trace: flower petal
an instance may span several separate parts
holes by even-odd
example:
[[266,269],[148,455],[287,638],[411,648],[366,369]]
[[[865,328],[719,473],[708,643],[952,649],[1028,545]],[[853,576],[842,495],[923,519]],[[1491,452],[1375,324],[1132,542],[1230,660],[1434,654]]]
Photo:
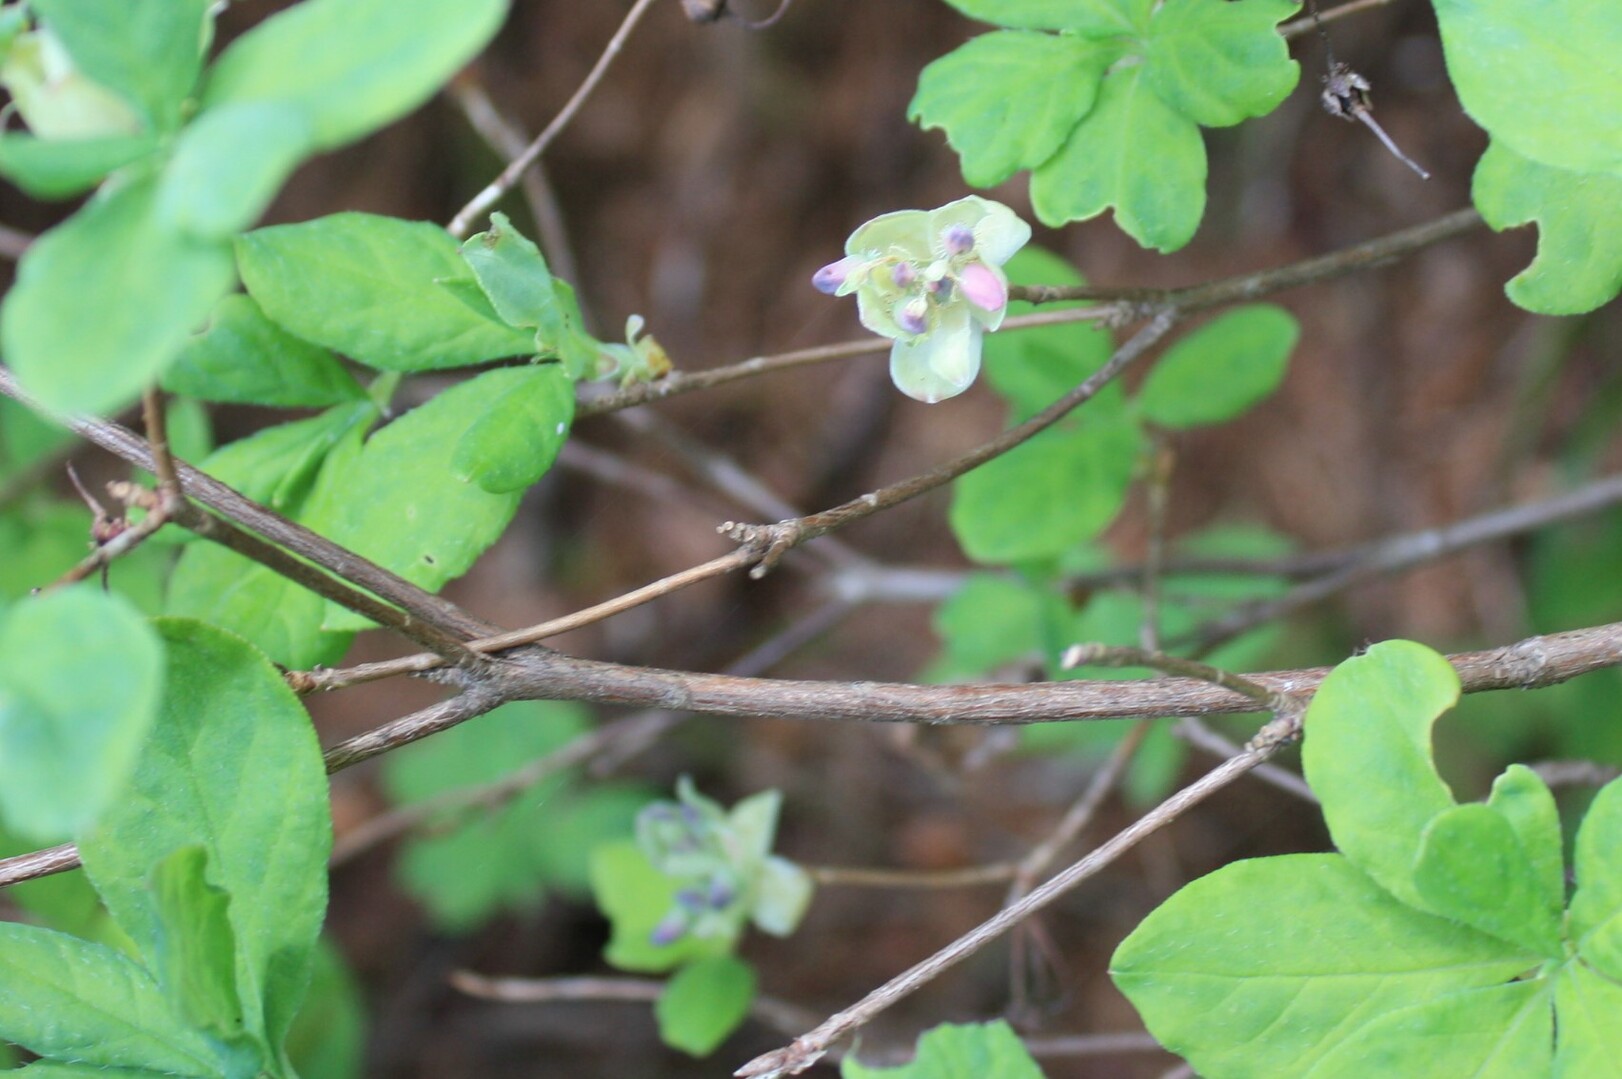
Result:
[[866,261],[897,251],[913,259],[927,259],[931,251],[929,228],[930,213],[919,210],[902,210],[880,215],[857,228],[850,236],[846,245],[846,254]]
[[960,394],[972,384],[980,368],[982,340],[981,326],[969,317],[966,305],[959,304],[942,309],[940,318],[931,332],[913,341],[898,340],[891,350],[890,370],[892,379],[898,389],[912,398],[928,403],[934,403]]
[[975,250],[980,258],[989,264],[999,266],[1006,262],[1030,240],[1032,228],[1009,208],[1001,204],[983,199],[986,213],[974,226],[975,238]]

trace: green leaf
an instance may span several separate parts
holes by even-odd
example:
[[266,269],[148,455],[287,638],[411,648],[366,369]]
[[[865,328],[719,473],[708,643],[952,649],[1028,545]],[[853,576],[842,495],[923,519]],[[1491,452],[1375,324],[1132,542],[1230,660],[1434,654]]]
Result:
[[84,865],[111,913],[147,956],[161,954],[162,912],[147,884],[151,866],[177,849],[201,843],[207,850],[210,881],[233,899],[228,913],[237,948],[236,978],[246,1029],[272,1046],[282,1043],[308,980],[310,957],[325,911],[331,831],[326,777],[319,744],[301,705],[273,666],[245,641],[216,628],[186,619],[163,619],[156,623],[168,646],[169,667],[164,705],[130,788],[79,846]]
[[[366,497],[338,500],[320,529],[332,539],[432,592],[463,572],[499,537],[517,509],[519,492],[494,494],[459,477],[446,455],[480,419],[498,406],[512,384],[505,370],[488,372],[448,389],[373,435],[342,481],[348,490],[368,492]],[[365,619],[333,607],[326,623],[328,629],[365,628]]]
[[1610,0],[1548,0],[1534,5],[1511,0],[1434,0],[1449,75],[1467,112],[1495,138],[1525,157],[1560,170],[1622,172],[1622,76],[1615,59],[1622,51],[1622,22]]
[[[337,661],[346,650],[353,633],[323,630],[328,601],[272,570],[214,543],[190,544],[170,575],[166,613],[200,618],[242,636],[266,652],[273,661],[296,670]],[[248,495],[307,524],[319,524],[328,507],[348,501],[347,476],[361,450],[361,438],[377,410],[368,400],[335,407],[321,416],[271,428],[222,449],[203,463],[204,470]]]
[[357,440],[378,414],[376,406],[364,398],[333,407],[316,416],[265,428],[216,451],[201,462],[200,469],[246,496],[289,516],[300,515],[325,460],[346,437]]
[[981,1024],[942,1024],[927,1031],[919,1038],[914,1059],[906,1065],[892,1068],[876,1068],[862,1065],[852,1053],[841,1064],[841,1079],[1042,1079],[1042,1072],[1014,1031],[1004,1020]]
[[583,320],[572,288],[565,282],[553,277],[538,247],[520,233],[502,213],[491,213],[491,229],[468,238],[460,248],[461,255],[497,315],[511,327],[535,330],[534,350],[539,354],[559,358],[572,379],[595,377],[600,345],[582,328]]
[[675,901],[677,887],[673,880],[657,869],[634,841],[600,844],[591,853],[590,877],[593,895],[598,907],[611,922],[612,935],[603,955],[609,963],[623,970],[650,972],[667,971],[705,957],[729,954],[735,940],[720,936],[681,935],[670,944],[654,944],[652,935]]
[[709,1056],[747,1017],[758,986],[755,973],[749,964],[730,954],[701,959],[684,967],[668,981],[654,1007],[661,1040],[666,1044],[696,1057]]
[[1290,313],[1275,305],[1252,305],[1228,311],[1171,347],[1152,369],[1135,400],[1147,421],[1177,429],[1227,421],[1239,415],[1273,392],[1284,378],[1290,353],[1299,338],[1299,325]]
[[1308,1073],[1312,1079],[1361,1079],[1373,1075],[1420,1074],[1438,1076],[1469,1076],[1473,1079],[1513,1079],[1550,1074],[1554,1030],[1549,986],[1543,981],[1527,981],[1447,995],[1384,1015],[1357,1030]]
[[1094,536],[1114,519],[1124,500],[1141,447],[1141,436],[1135,424],[1121,418],[1083,414],[1078,426],[1048,429],[1011,451],[971,471],[955,484],[948,520],[967,556],[979,562],[1006,563],[1056,556]]
[[50,26],[84,74],[137,107],[154,129],[167,133],[180,125],[184,103],[198,80],[212,0],[30,0],[30,8]]
[[[1111,962],[1111,977],[1136,1007],[1156,1039],[1211,1079],[1231,1076],[1320,1075],[1313,1068],[1334,1046],[1388,1015],[1451,993],[1506,982],[1531,965],[1525,952],[1486,935],[1404,905],[1338,854],[1303,854],[1235,862],[1184,887],[1147,917],[1119,947]],[[1469,1074],[1458,1070],[1414,1071],[1411,1066],[1382,1074]]]
[[[409,371],[455,367],[534,352],[532,335],[502,323],[480,293],[453,240],[443,229],[429,223],[358,213],[342,213],[299,224],[262,228],[238,238],[237,256],[244,283],[270,319],[296,335],[381,369]],[[468,287],[458,290],[446,286],[459,283]]]
[[[1427,825],[1438,815],[1454,807],[1452,796],[1433,765],[1430,728],[1435,719],[1458,701],[1459,676],[1442,656],[1419,644],[1401,640],[1383,642],[1337,666],[1319,688],[1306,713],[1302,763],[1307,780],[1322,801],[1325,819],[1336,845],[1350,861],[1400,900],[1422,910],[1430,907],[1411,879]],[[1369,793],[1370,777],[1380,777],[1378,797]]]
[[176,1076],[218,1076],[214,1055],[201,1036],[184,1024],[168,1005],[150,974],[116,950],[52,931],[10,922],[0,922],[0,982],[7,990],[0,994],[0,1037],[42,1055],[93,1067],[141,1066]]
[[[575,770],[561,768],[520,791],[502,805],[465,807],[444,813],[434,828],[407,841],[397,868],[407,890],[425,904],[438,924],[453,932],[466,932],[503,909],[531,909],[551,886],[585,891],[587,851],[600,842],[630,837],[635,814],[649,796],[623,787],[597,785],[578,793],[570,790]],[[585,712],[578,706],[561,702],[524,702],[505,705],[484,716],[388,756],[382,776],[391,800],[400,805],[422,804],[446,792],[492,784],[574,741],[589,729]]]
[[361,993],[351,973],[334,947],[323,938],[315,951],[311,980],[304,1005],[290,1030],[285,1048],[287,1056],[302,1079],[360,1079],[365,1037],[365,1018]]
[[1527,310],[1555,315],[1584,313],[1606,303],[1622,290],[1622,174],[1569,171],[1537,163],[1514,152],[1503,140],[1495,139],[1477,165],[1472,184],[1472,198],[1488,224],[1497,231],[1536,221],[1539,231],[1537,254],[1532,263],[1509,282],[1505,289],[1511,300]]
[[311,133],[306,116],[293,107],[275,102],[244,102],[206,111],[182,131],[163,177],[158,204],[159,213],[179,231],[202,239],[227,239],[256,222],[296,166],[311,151]]
[[191,338],[161,381],[167,390],[205,400],[264,406],[316,407],[365,398],[365,392],[328,350],[295,337],[267,318],[253,297],[234,293],[219,300],[204,331]]
[[90,190],[114,170],[143,158],[157,149],[157,139],[149,134],[104,136],[95,138],[47,139],[19,132],[0,134],[0,174],[31,196],[42,199],[62,199]]
[[131,400],[175,358],[187,338],[234,281],[229,250],[224,244],[200,242],[175,233],[155,210],[157,182],[151,178],[130,182],[94,199],[83,210],[32,245],[19,264],[17,281],[0,308],[0,346],[17,375],[47,408],[57,411],[105,411]]
[[235,102],[276,102],[293,106],[304,114],[312,130],[316,149],[329,150],[384,126],[421,105],[459,69],[481,51],[503,22],[507,8],[506,0],[417,0],[404,18],[396,0],[307,0],[271,17],[230,45],[212,68],[203,97],[205,111]]
[[0,621],[0,807],[10,830],[45,843],[84,830],[120,796],[136,765],[136,758],[156,715],[163,682],[163,650],[156,635],[127,601],[81,585],[20,603]]
[[1622,781],[1613,780],[1596,795],[1577,833],[1575,844],[1574,865],[1577,887],[1571,900],[1567,935],[1576,945],[1578,956],[1587,964],[1613,980],[1622,981],[1622,869],[1617,866],[1616,851],[1622,848]]
[[944,644],[943,654],[929,669],[924,681],[948,681],[981,677],[1010,660],[1038,653],[1042,648],[1041,629],[1044,613],[1057,599],[1012,576],[976,573],[970,575],[956,593],[936,610],[931,623]]
[[1086,38],[1017,31],[1002,31],[982,35],[927,66],[920,75],[918,90],[908,108],[908,118],[926,129],[941,128],[960,158],[965,181],[975,187],[992,187],[1023,169],[1034,169],[1053,155],[1092,108],[1105,70],[1119,52]]
[[1560,925],[1564,904],[1540,893],[1538,875],[1506,819],[1487,805],[1473,804],[1452,807],[1435,816],[1425,829],[1412,875],[1413,884],[1431,912],[1450,918],[1550,959],[1562,956]]
[[[1555,1004],[1557,1039],[1552,1075],[1573,1079],[1604,1075],[1614,1071],[1618,1060],[1622,1058],[1622,1031],[1615,1019],[1622,1012],[1622,988],[1614,981],[1578,962],[1568,962],[1555,979]],[[1528,1069],[1523,1075],[1536,1074]]]
[[574,385],[559,364],[546,364],[492,371],[480,377],[488,379],[496,390],[506,387],[481,417],[477,418],[455,444],[452,456],[452,469],[458,479],[474,483],[489,493],[499,494],[525,490],[541,478],[550,468],[567,438],[575,407]]
[[[1014,421],[1019,422],[1042,410],[1104,364],[1114,349],[1111,332],[1092,323],[1076,322],[989,334],[983,341],[983,362],[987,380],[1009,404]],[[1060,257],[1040,248],[1025,246],[1004,267],[1010,284],[1033,285],[1083,285],[1082,275]],[[1090,411],[1121,406],[1121,392],[1112,384],[1086,406]],[[1037,312],[1038,306],[1026,301],[1011,301],[1006,314],[1014,316]],[[1044,312],[1087,306],[1079,301],[1040,305]]]
[[1150,85],[1164,102],[1187,117],[1206,127],[1225,127],[1271,112],[1294,89],[1300,74],[1299,65],[1289,58],[1288,45],[1274,26],[1297,11],[1297,0],[1246,0],[1242,3],[1217,3],[1210,0],[1165,0],[1150,21],[1145,68]]
[[1032,206],[1042,223],[1057,227],[1071,221],[1090,219],[1113,207],[1118,225],[1142,245],[1169,253],[1185,245],[1194,235],[1204,210],[1207,160],[1197,125],[1157,96],[1140,65],[1108,76],[1095,105],[1058,153],[1033,172],[1031,184]]
[[238,997],[235,972],[236,948],[229,913],[232,898],[206,880],[208,857],[206,848],[197,844],[183,847],[159,861],[151,873],[150,887],[160,929],[154,964],[160,982],[176,1011],[190,1024],[223,1041],[236,1041],[244,1037],[242,1001]]
[[1566,904],[1566,895],[1562,833],[1558,808],[1552,793],[1538,774],[1520,764],[1512,764],[1494,781],[1487,805],[1511,825],[1518,845],[1530,864],[1531,872],[1530,880],[1540,896],[1541,904],[1559,917]]
[[1038,30],[1073,30],[1095,37],[1139,34],[1147,27],[1152,0],[946,0],[950,5],[971,18],[1007,27]]

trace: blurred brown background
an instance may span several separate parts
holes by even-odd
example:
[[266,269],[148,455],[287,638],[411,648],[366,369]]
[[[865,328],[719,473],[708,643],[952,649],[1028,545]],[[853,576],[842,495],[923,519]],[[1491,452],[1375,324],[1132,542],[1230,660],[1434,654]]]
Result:
[[[921,67],[983,29],[936,0],[799,0],[770,31],[689,23],[677,0],[664,0],[641,25],[599,91],[544,159],[589,315],[608,340],[635,311],[686,371],[860,335],[853,304],[817,295],[807,280],[862,220],[890,209],[934,206],[968,193],[940,134],[910,127],[904,115]],[[1495,236],[1482,229],[1385,269],[1282,295],[1304,329],[1283,391],[1237,423],[1179,438],[1170,533],[1224,520],[1265,522],[1311,550],[1434,525],[1561,487],[1558,464],[1588,402],[1608,386],[1602,342],[1617,340],[1617,311],[1564,321],[1533,318],[1505,301],[1501,285],[1532,256],[1533,232]],[[678,440],[721,451],[802,511],[816,510],[956,455],[1001,429],[1002,407],[984,385],[937,407],[901,398],[877,355],[746,381],[646,409],[656,426],[606,417],[581,422],[576,440],[688,485],[674,501],[562,467],[528,498],[511,532],[450,595],[484,618],[514,627],[570,611],[726,551],[715,524],[759,517],[694,478]],[[1273,116],[1205,136],[1211,156],[1210,207],[1194,243],[1169,258],[1142,251],[1106,218],[1036,235],[1102,285],[1180,285],[1291,262],[1427,220],[1468,203],[1470,170],[1486,142],[1452,96],[1428,4],[1397,0],[1330,26],[1335,52],[1372,81],[1378,120],[1435,178],[1421,183],[1359,126],[1330,119],[1316,103],[1324,48],[1312,33],[1294,40],[1303,81]],[[392,883],[387,849],[335,873],[331,927],[364,984],[373,1021],[369,1076],[717,1076],[786,1039],[753,1023],[704,1063],[660,1048],[646,1007],[614,1004],[498,1005],[463,999],[443,983],[449,969],[536,976],[599,971],[604,928],[589,908],[556,901],[461,940],[437,936]],[[724,802],[772,785],[786,795],[782,852],[809,863],[935,868],[1012,858],[1041,836],[1087,780],[1080,760],[1006,761],[963,775],[948,766],[952,740],[850,726],[695,718],[620,768],[664,787],[685,770]],[[1325,846],[1314,817],[1269,788],[1249,782],[1153,839],[1044,918],[1057,961],[1057,988],[1033,1032],[1088,1033],[1139,1029],[1103,971],[1111,949],[1144,913],[1184,881],[1236,857]],[[790,940],[749,939],[764,991],[827,1015],[993,913],[999,887],[936,891],[821,890],[802,930]],[[1499,545],[1363,588],[1301,619],[1276,665],[1333,661],[1362,642],[1406,634],[1442,647],[1508,642],[1529,630],[1514,548]],[[285,222],[351,208],[444,222],[500,168],[456,106],[442,97],[402,124],[300,170],[269,216]],[[765,581],[714,581],[553,643],[579,655],[715,671],[819,605],[812,555],[800,551]],[[499,109],[530,133],[539,130],[577,86],[630,5],[620,0],[522,0],[475,74]],[[909,680],[935,652],[927,604],[865,607],[772,670],[792,677]],[[888,1013],[865,1036],[869,1047],[906,1045],[924,1025],[1000,1015],[1008,1004],[1007,945],[996,945]],[[944,492],[858,525],[840,538],[884,563],[964,568],[944,520]],[[333,741],[435,699],[431,684],[388,682],[317,701],[324,737]],[[1159,1076],[1176,1063],[1163,1053],[1044,1061],[1050,1077]],[[382,808],[366,768],[334,781],[340,829]],[[1141,497],[1110,535],[1123,559],[1142,555]],[[43,228],[50,213],[6,193],[0,213],[18,227]],[[238,2],[223,17],[227,37],[275,5]],[[1031,218],[1024,174],[990,194]],[[220,415],[222,439],[268,418],[232,409]],[[393,641],[363,639],[354,659],[390,654]],[[1091,841],[1131,818],[1111,805]],[[522,198],[503,205],[533,233]],[[757,17],[775,4],[734,0]]]

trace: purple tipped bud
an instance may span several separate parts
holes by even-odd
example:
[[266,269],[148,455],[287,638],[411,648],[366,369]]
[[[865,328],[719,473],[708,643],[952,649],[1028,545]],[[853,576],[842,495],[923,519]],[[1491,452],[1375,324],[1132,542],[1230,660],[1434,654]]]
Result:
[[989,312],[1001,310],[1008,302],[1007,287],[994,271],[981,262],[973,262],[963,268],[959,278],[964,294],[973,305]]
[[680,911],[673,911],[662,919],[650,933],[649,942],[657,947],[667,946],[674,943],[683,936],[688,927],[688,916]]
[[736,889],[727,880],[717,877],[710,881],[706,898],[709,908],[716,910],[723,910],[731,905],[736,896]]
[[924,333],[928,327],[928,303],[924,298],[918,297],[906,303],[896,313],[896,321],[899,327],[908,334],[918,335]]
[[954,284],[953,279],[949,277],[943,277],[931,282],[928,287],[930,292],[938,302],[943,304],[950,302],[953,294]]
[[688,911],[700,911],[708,905],[708,894],[697,887],[680,889],[674,898],[678,907]]
[[855,259],[847,257],[836,262],[829,264],[816,271],[812,278],[812,285],[824,294],[834,295],[842,285],[855,265]]
[[891,276],[894,283],[898,288],[905,289],[909,288],[917,278],[917,272],[914,266],[909,262],[899,262],[891,269]]
[[973,231],[970,227],[960,224],[949,226],[942,234],[942,242],[947,252],[951,255],[956,256],[966,254],[973,250],[975,243]]

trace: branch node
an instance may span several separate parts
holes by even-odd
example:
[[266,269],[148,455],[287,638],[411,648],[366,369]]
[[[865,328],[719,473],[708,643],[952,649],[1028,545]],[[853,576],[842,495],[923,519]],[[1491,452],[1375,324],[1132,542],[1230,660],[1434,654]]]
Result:
[[761,579],[775,567],[786,553],[803,539],[803,526],[797,518],[770,525],[762,525],[727,521],[716,530],[733,541],[756,560],[748,574],[753,579]]

